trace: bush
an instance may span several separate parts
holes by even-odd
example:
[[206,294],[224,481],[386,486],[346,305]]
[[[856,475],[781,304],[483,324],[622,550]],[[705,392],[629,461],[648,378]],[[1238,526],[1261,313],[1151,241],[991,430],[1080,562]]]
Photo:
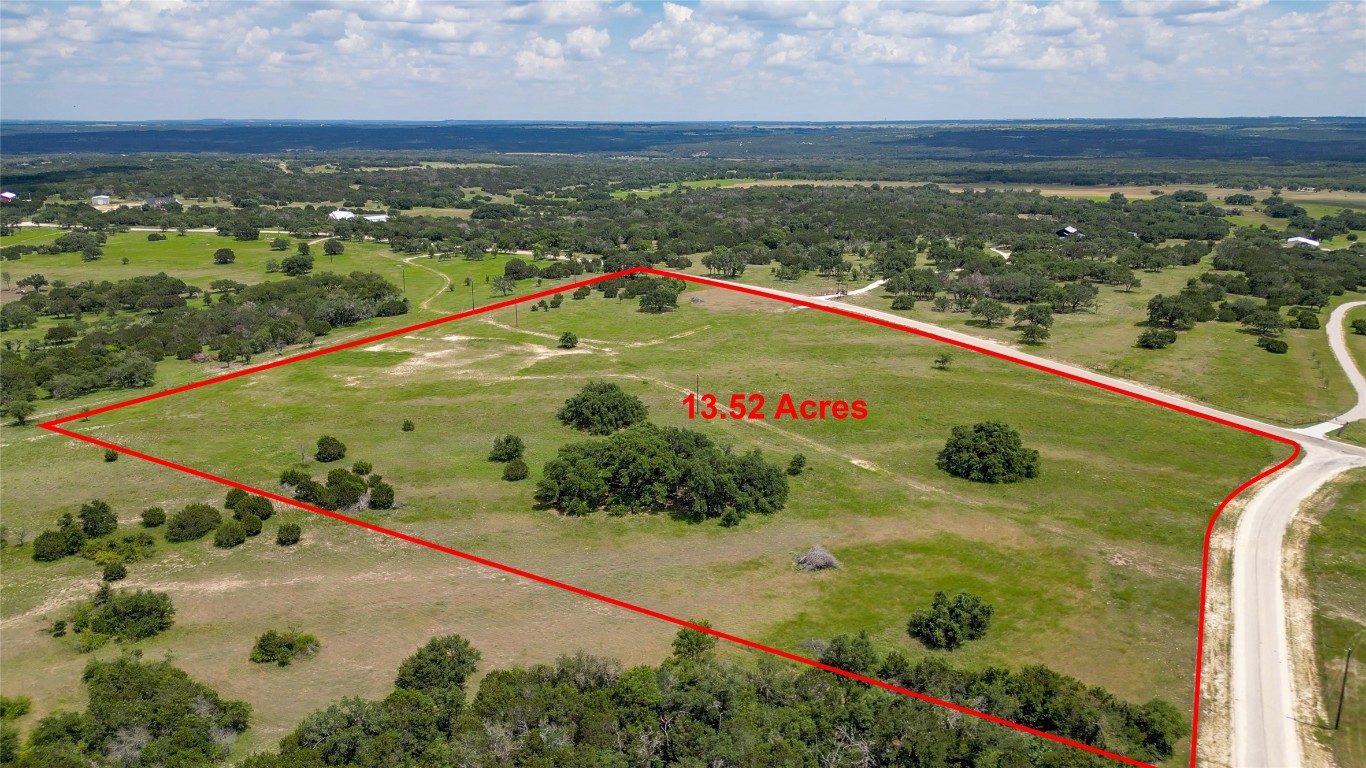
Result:
[[905,294],[899,294],[892,300],[891,309],[896,310],[913,310],[916,302],[912,296]]
[[163,509],[159,507],[152,507],[143,511],[141,517],[143,527],[148,528],[154,528],[163,525],[166,521],[166,515]]
[[786,471],[789,476],[800,476],[806,467],[806,457],[802,454],[798,453],[792,458]]
[[230,249],[226,248],[222,248],[216,250],[213,256],[214,263],[219,265],[235,263],[235,253]]
[[262,521],[267,520],[273,515],[274,509],[271,500],[259,495],[250,495],[235,507],[233,517],[240,521],[249,516],[255,517]]
[[908,622],[907,631],[912,637],[920,640],[930,648],[945,649],[957,648],[964,642],[984,637],[995,609],[979,597],[968,593],[958,593],[950,600],[943,591],[935,593],[931,607],[914,612]]
[[97,645],[109,638],[124,641],[134,641],[153,636],[168,629],[172,625],[175,611],[168,595],[164,593],[140,590],[133,592],[115,592],[105,583],[92,598],[77,605],[71,617],[71,631],[86,635],[86,640]]
[[150,242],[154,242],[163,241],[167,239],[167,235],[157,232],[152,233],[148,234],[147,239]]
[[20,695],[15,697],[5,696],[0,696],[0,719],[6,722],[16,720],[29,712],[31,708],[31,699],[27,696]]
[[125,563],[116,561],[108,564],[103,568],[102,580],[106,582],[111,582],[124,579],[127,575],[127,569]]
[[576,347],[579,340],[576,334],[569,332],[564,332],[559,339],[558,347],[564,349],[571,349]]
[[387,483],[379,482],[372,486],[370,490],[370,495],[368,503],[369,508],[377,510],[392,508],[395,498],[395,492],[393,487]]
[[576,300],[581,300],[586,298],[590,295],[592,290],[590,286],[584,285],[576,289],[573,293],[572,298]]
[[528,477],[529,471],[527,464],[520,458],[516,458],[507,463],[504,468],[502,475],[502,479],[506,481],[519,481]]
[[1141,332],[1137,341],[1137,346],[1148,349],[1163,349],[1175,342],[1177,338],[1175,331],[1169,329],[1155,328],[1150,328]]
[[222,521],[220,512],[209,504],[198,503],[188,505],[180,511],[171,516],[167,523],[166,537],[168,542],[179,542],[199,539],[219,526]]
[[119,453],[112,449],[105,449],[103,456],[105,462],[113,462],[117,461],[119,457]]
[[67,537],[60,531],[48,529],[41,532],[33,541],[33,548],[32,557],[35,561],[50,562],[59,560],[67,555]]
[[451,635],[433,639],[401,663],[395,683],[397,688],[421,692],[437,691],[462,687],[466,679],[476,671],[481,655],[468,641],[458,635]]
[[568,426],[597,435],[607,435],[645,420],[649,411],[638,397],[626,393],[614,382],[590,381],[579,393],[569,399],[557,414],[560,421]]
[[1366,318],[1353,320],[1351,324],[1351,328],[1354,333],[1360,335],[1366,335]]
[[298,543],[301,539],[301,528],[298,524],[292,523],[283,523],[277,531],[276,543],[281,546],[290,546]]
[[359,476],[364,476],[370,474],[373,470],[373,466],[368,462],[362,461],[358,461],[353,464],[352,471],[355,474]]
[[936,466],[952,475],[978,482],[1007,483],[1037,476],[1039,471],[1039,452],[1024,447],[1018,432],[1002,422],[990,421],[968,426],[955,427],[943,450],[938,454]]
[[522,457],[524,450],[524,443],[520,437],[508,434],[495,439],[488,461],[507,462]]
[[90,538],[94,538],[106,535],[115,531],[117,526],[117,517],[107,503],[101,500],[94,500],[82,506],[78,515],[81,522],[81,527],[85,535]]
[[232,548],[244,543],[247,537],[246,530],[243,524],[234,519],[223,522],[217,529],[214,538],[214,546],[222,548]]
[[1288,344],[1285,340],[1276,338],[1264,338],[1258,340],[1258,345],[1270,352],[1278,354],[1283,354],[1288,352]]
[[280,477],[280,484],[284,486],[296,486],[303,482],[311,479],[309,475],[303,470],[296,468],[293,468],[283,471]]
[[402,424],[402,431],[407,432],[411,432],[415,430],[415,425],[413,421],[405,419]]
[[1299,315],[1298,322],[1300,328],[1314,330],[1321,328],[1321,323],[1317,315],[1310,312],[1304,312]]
[[240,522],[244,530],[247,537],[254,537],[260,534],[262,530],[262,522],[260,518],[252,514],[246,514],[240,518]]
[[325,435],[318,439],[315,455],[317,461],[325,463],[339,460],[345,457],[346,449],[345,445],[340,441],[333,437]]
[[227,492],[225,500],[225,509],[236,510],[238,505],[243,501],[247,499],[248,495],[245,491],[239,488],[232,488]]
[[278,632],[274,630],[268,630],[258,638],[249,656],[250,661],[257,663],[273,663],[283,667],[288,665],[295,659],[302,656],[313,656],[319,649],[319,644],[315,636],[291,629],[285,632]]

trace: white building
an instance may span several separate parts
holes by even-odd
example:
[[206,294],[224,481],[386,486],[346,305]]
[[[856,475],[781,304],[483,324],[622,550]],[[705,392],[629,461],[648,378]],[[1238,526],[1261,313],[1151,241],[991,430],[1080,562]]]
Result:
[[0,200],[7,202],[12,202],[18,198],[17,194],[10,191],[5,191],[0,194]]
[[1304,246],[1312,248],[1318,248],[1320,245],[1320,241],[1301,236],[1297,236],[1293,237],[1287,238],[1285,242],[1287,246]]
[[355,213],[348,211],[339,209],[328,213],[329,219],[336,221],[347,220],[355,218]]
[[380,223],[387,222],[390,217],[386,214],[377,214],[375,215],[366,215],[361,218],[368,222]]
[[99,194],[91,197],[90,203],[92,206],[109,205],[111,204],[111,195]]

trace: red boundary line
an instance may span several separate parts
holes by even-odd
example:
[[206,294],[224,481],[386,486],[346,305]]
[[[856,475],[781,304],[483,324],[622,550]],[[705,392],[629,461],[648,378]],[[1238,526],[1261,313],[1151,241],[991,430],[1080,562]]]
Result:
[[936,698],[693,623],[663,613],[334,512],[300,502],[290,498],[63,428],[65,423],[309,359],[545,297],[560,292],[635,273],[647,273],[725,289],[813,309],[905,332],[1018,364],[1277,441],[1295,449],[1291,456],[1242,483],[1219,504],[1206,527],[1202,565],[1190,765],[1196,768],[1202,659],[1204,644],[1210,540],[1216,520],[1231,501],[1250,486],[1294,462],[1302,448],[1293,440],[1088,378],[964,342],[808,300],[777,296],[760,289],[697,276],[636,267],[554,288],[321,349],[37,424],[41,428],[112,450],[347,523],[608,604],[836,674],[1010,728],[1132,765],[1150,768],[1146,763]]

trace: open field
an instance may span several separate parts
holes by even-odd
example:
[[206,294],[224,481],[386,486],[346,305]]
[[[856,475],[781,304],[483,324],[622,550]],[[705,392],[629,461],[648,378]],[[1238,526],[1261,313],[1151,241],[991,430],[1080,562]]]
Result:
[[[1321,492],[1311,516],[1321,520],[1311,533],[1306,564],[1315,603],[1315,636],[1322,694],[1329,722],[1316,729],[1316,736],[1331,748],[1339,764],[1344,766],[1366,764],[1366,712],[1360,704],[1366,697],[1366,681],[1361,662],[1362,639],[1366,632],[1366,547],[1366,470],[1358,469],[1344,475]],[[1340,731],[1331,730],[1344,668],[1345,648],[1356,645],[1352,674],[1349,678]]]
[[[1051,338],[1037,351],[1058,360],[1082,365],[1101,372],[1169,389],[1234,412],[1291,425],[1315,424],[1349,409],[1356,395],[1333,357],[1323,330],[1288,330],[1285,335],[1291,350],[1285,355],[1268,354],[1255,346],[1255,338],[1233,323],[1200,323],[1193,331],[1181,333],[1177,343],[1163,351],[1137,348],[1134,341],[1145,326],[1147,301],[1157,294],[1178,294],[1189,279],[1210,268],[1208,257],[1202,264],[1141,273],[1143,285],[1130,292],[1118,287],[1100,286],[1099,306],[1094,311],[1057,315]],[[1015,341],[1019,334],[1007,325],[987,328],[966,312],[937,312],[924,300],[899,315],[1000,341]],[[800,281],[778,281],[768,267],[750,267],[736,282],[813,294],[829,294],[837,286],[834,280],[807,273]],[[879,289],[846,299],[850,302],[889,311],[892,297]],[[1356,293],[1334,298],[1320,316],[1325,318],[1335,305],[1363,297]],[[697,257],[688,273],[706,275]],[[1366,338],[1361,336],[1362,355],[1366,359]],[[845,283],[851,289],[861,285]]]
[[[944,347],[914,336],[711,288],[686,291],[677,312],[655,317],[597,295],[548,313],[507,309],[121,410],[70,425],[81,431],[265,488],[298,457],[299,445],[333,433],[349,446],[347,461],[366,459],[397,488],[402,510],[361,515],[385,526],[686,618],[708,618],[720,629],[809,656],[807,641],[866,628],[881,645],[926,654],[904,634],[905,618],[937,589],[976,591],[998,608],[989,637],[946,655],[964,665],[1043,663],[1135,701],[1163,695],[1185,711],[1190,705],[1202,535],[1212,509],[1238,482],[1282,457],[1283,449],[1268,441],[987,357],[958,353],[948,372],[929,364]],[[156,559],[130,567],[129,587],[154,585],[171,593],[180,611],[174,631],[140,644],[152,658],[169,650],[192,675],[258,707],[251,745],[271,741],[307,711],[345,694],[376,695],[387,686],[397,662],[430,634],[457,631],[491,652],[486,666],[548,659],[579,646],[632,661],[656,660],[666,652],[671,628],[296,511],[305,526],[304,546],[287,552],[273,545],[274,518],[261,538],[225,553],[204,542],[162,546]],[[757,446],[776,461],[802,451],[812,468],[794,482],[787,510],[728,529],[655,516],[564,518],[532,509],[533,482],[559,445],[582,437],[555,422],[553,411],[586,380],[608,376],[645,400],[656,423],[695,427],[742,451]],[[7,495],[22,487],[27,501],[6,519],[35,532],[86,499],[92,476],[125,521],[147,506],[222,499],[224,488],[129,458],[104,464],[97,449],[32,429],[5,428]],[[57,616],[63,603],[95,588],[95,566],[76,559],[40,565],[12,547],[4,552],[5,695],[31,694],[37,713],[72,704],[84,657],[36,631]],[[949,478],[932,466],[950,426],[995,418],[1009,422],[1043,455],[1043,477],[1010,486],[983,486]],[[871,415],[864,422],[688,422],[679,400],[699,373],[704,392],[790,392],[799,398],[866,398]],[[250,669],[244,651],[258,630],[291,622],[320,637],[324,656],[283,671]],[[531,480],[506,484],[486,457],[491,438],[505,431],[526,439]],[[816,543],[843,559],[845,570],[811,576],[794,572],[790,557]],[[568,329],[582,338],[577,350],[556,350],[552,339]],[[465,265],[421,259],[439,271]],[[406,417],[418,424],[411,434],[397,428]]]

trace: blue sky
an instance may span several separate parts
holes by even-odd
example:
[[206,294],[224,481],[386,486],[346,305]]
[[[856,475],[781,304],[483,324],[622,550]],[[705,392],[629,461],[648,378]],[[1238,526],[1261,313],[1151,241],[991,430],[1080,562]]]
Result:
[[864,120],[1366,114],[1366,3],[1245,0],[1064,0],[1060,2],[838,2],[766,1],[624,2],[257,2],[214,0],[71,3],[6,1],[0,8],[0,118],[117,120],[223,118],[372,119],[757,120]]

